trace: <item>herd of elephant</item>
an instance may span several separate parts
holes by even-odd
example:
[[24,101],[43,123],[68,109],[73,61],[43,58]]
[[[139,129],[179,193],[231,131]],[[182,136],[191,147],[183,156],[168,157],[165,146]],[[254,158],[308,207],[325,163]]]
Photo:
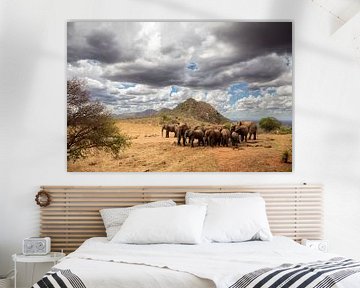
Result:
[[213,147],[216,146],[223,146],[228,147],[231,142],[232,147],[237,145],[244,141],[247,142],[252,136],[254,140],[256,140],[257,126],[255,122],[249,121],[241,121],[231,125],[230,130],[224,126],[220,125],[208,126],[197,126],[192,128],[185,123],[181,124],[166,124],[162,126],[162,132],[161,130],[162,137],[164,129],[166,132],[166,138],[170,138],[169,137],[170,132],[174,133],[174,137],[177,137],[177,144],[186,146],[189,141],[191,147],[194,147],[194,141],[197,140],[198,145],[209,146]]

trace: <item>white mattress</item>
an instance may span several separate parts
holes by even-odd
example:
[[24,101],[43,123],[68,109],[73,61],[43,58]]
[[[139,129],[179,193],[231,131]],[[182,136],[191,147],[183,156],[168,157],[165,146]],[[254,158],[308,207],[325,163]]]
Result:
[[[206,243],[198,245],[171,245],[167,244],[155,245],[142,245],[114,244],[110,243],[104,238],[92,238],[88,240],[73,253],[65,258],[55,267],[61,269],[69,269],[81,278],[87,288],[98,287],[111,287],[170,288],[186,287],[197,288],[228,287],[232,285],[235,279],[253,271],[266,267],[275,267],[285,263],[305,263],[320,260],[326,260],[338,256],[312,250],[297,243],[285,237],[274,237],[273,241],[254,241],[239,243]],[[344,287],[355,288],[360,287],[360,272],[343,280],[335,287]]]

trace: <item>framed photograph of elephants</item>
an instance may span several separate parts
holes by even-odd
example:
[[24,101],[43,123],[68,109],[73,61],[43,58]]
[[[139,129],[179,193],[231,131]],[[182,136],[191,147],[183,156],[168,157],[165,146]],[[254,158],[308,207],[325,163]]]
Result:
[[69,172],[291,172],[293,155],[292,134],[293,104],[292,22],[194,21],[146,22],[132,21],[72,21],[67,23],[67,168]]

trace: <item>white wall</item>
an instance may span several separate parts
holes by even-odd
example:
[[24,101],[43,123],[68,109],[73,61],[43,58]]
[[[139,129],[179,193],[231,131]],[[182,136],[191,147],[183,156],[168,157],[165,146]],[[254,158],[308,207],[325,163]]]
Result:
[[[7,271],[11,266],[10,255],[15,252],[20,252],[22,238],[38,234],[39,209],[34,202],[34,196],[41,184],[88,185],[199,185],[203,184],[230,185],[261,183],[322,183],[325,187],[325,236],[329,241],[331,251],[360,259],[358,245],[360,238],[360,128],[360,96],[360,66],[348,48],[349,43],[337,43],[336,37],[329,35],[334,23],[332,16],[309,1],[275,1],[203,0],[199,1],[152,0],[104,1],[96,0],[68,1],[34,0],[30,1],[2,0],[0,4],[0,127],[1,131],[0,210],[0,274]],[[66,39],[65,22],[69,19],[293,19],[295,23],[295,90],[295,110],[294,114],[295,126],[295,161],[293,173],[168,173],[66,173],[66,122],[65,73]]]

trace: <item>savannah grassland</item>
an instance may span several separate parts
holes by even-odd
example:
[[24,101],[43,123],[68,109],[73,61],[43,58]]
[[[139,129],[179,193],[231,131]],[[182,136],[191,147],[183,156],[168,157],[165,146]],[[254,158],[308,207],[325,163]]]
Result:
[[198,147],[195,139],[193,148],[189,146],[176,146],[176,138],[173,137],[174,133],[170,133],[170,138],[166,138],[161,136],[161,126],[157,117],[151,117],[149,118],[117,120],[116,125],[120,128],[122,133],[126,133],[131,139],[132,144],[116,158],[111,154],[96,150],[90,151],[87,158],[81,159],[75,162],[68,161],[68,172],[278,172],[282,171],[287,172],[292,172],[291,157],[288,163],[282,163],[281,159],[284,151],[291,150],[292,144],[292,134],[287,134],[283,135],[258,133],[257,140],[248,140],[248,143],[243,142],[237,147],[216,147],[202,146]]

